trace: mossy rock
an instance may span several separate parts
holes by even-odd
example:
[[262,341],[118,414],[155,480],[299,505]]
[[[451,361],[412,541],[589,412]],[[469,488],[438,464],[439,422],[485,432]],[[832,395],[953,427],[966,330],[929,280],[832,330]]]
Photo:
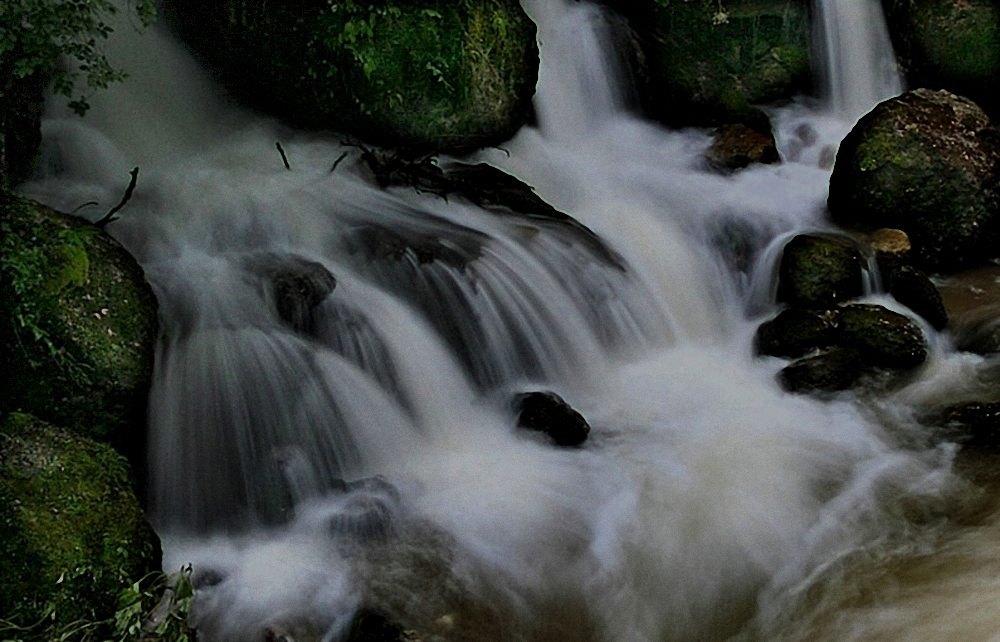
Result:
[[831,179],[828,203],[832,219],[843,226],[871,229],[885,227],[902,229],[912,242],[912,262],[927,271],[947,272],[983,263],[1000,255],[1000,132],[978,106],[966,99],[946,92],[918,89],[884,102],[863,117],[842,142]]
[[168,16],[188,42],[236,97],[256,108],[301,127],[340,131],[384,146],[428,148],[440,151],[461,151],[503,142],[532,117],[531,100],[537,79],[538,57],[534,25],[515,0],[384,0],[361,4],[345,0],[222,0],[210,3],[199,0],[171,0],[166,7]]
[[45,616],[51,619],[46,626],[56,629],[76,621],[96,622],[114,616],[117,596],[122,589],[160,567],[160,544],[134,496],[127,462],[111,448],[23,414],[11,413],[4,418],[0,432],[0,563],[0,611],[4,619],[20,626],[33,625]]
[[892,41],[910,86],[947,90],[968,97],[984,107],[994,119],[1000,118],[1000,5],[994,0],[883,0]]
[[795,96],[812,90],[809,2],[802,0],[731,0],[722,4],[714,0],[606,0],[607,5],[626,16],[642,40],[650,83],[643,91],[646,110],[654,117],[672,125],[694,125],[707,126],[739,122],[768,131],[766,117],[750,106]]
[[836,239],[803,234],[795,237],[785,245],[779,269],[778,300],[797,307],[819,309],[826,309],[862,294],[862,263],[859,251],[854,247]]
[[4,411],[23,410],[58,425],[66,426],[96,440],[109,442],[125,452],[141,451],[145,432],[145,408],[152,376],[154,344],[157,331],[157,303],[139,265],[115,240],[89,223],[21,198],[5,197],[0,203],[3,238],[2,346],[7,364],[8,386],[2,402]]
[[831,393],[851,389],[867,371],[858,351],[854,349],[834,346],[797,360],[779,371],[778,381],[786,391],[798,393]]
[[763,323],[758,329],[755,339],[755,348],[759,354],[781,357],[798,358],[814,350],[832,345],[834,340],[834,323],[835,313],[831,311],[819,311],[794,308],[788,308],[769,321]]
[[877,305],[863,304],[851,304],[840,307],[837,317],[837,344],[857,350],[866,364],[874,367],[896,369],[914,368],[924,362],[927,356],[927,344],[922,332],[917,324],[907,317]]

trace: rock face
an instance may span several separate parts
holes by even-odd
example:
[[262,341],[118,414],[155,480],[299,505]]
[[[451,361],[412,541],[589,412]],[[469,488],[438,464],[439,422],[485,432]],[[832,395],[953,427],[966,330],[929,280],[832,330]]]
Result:
[[590,429],[589,425],[581,414],[575,410],[559,396],[551,391],[526,393],[517,397],[516,402],[519,414],[518,419],[518,427],[544,432],[559,446],[578,446],[587,439]]
[[311,0],[271,2],[264,0],[170,0],[165,7],[168,19],[236,97],[261,110],[301,127],[336,130],[389,146],[412,146],[447,151],[462,151],[506,140],[531,117],[538,62],[535,28],[516,0],[417,0],[413,2],[390,0],[372,5],[341,0]]
[[763,114],[752,109],[751,105],[809,92],[812,88],[810,65],[810,27],[809,3],[803,0],[731,0],[723,5],[715,0],[695,0],[667,2],[654,0],[605,0],[606,4],[626,17],[641,39],[650,81],[643,93],[646,112],[671,125],[714,125],[739,122],[748,124],[764,122]]
[[798,235],[788,242],[784,248],[779,269],[778,300],[798,307],[824,309],[862,294],[862,266],[860,254],[857,249],[839,240],[809,235]]
[[1000,115],[1000,8],[995,0],[883,0],[889,30],[897,56],[910,86],[943,89],[968,97],[984,107],[995,121]]
[[884,102],[862,118],[841,144],[830,183],[829,210],[834,221],[846,227],[869,228],[890,227],[904,230],[913,244],[912,259],[917,266],[930,271],[950,271],[982,263],[1000,253],[998,230],[1000,226],[1000,133],[982,110],[970,101],[946,92],[918,89]]
[[40,421],[28,415],[14,413],[6,416],[0,429],[0,558],[4,567],[0,582],[0,611],[5,619],[27,626],[41,620],[48,606],[53,607],[54,626],[64,625],[77,620],[97,621],[114,615],[118,593],[132,582],[160,568],[159,542],[141,510],[130,486],[127,462],[110,448]]
[[706,157],[711,167],[721,171],[731,171],[744,168],[753,163],[770,164],[779,162],[780,160],[773,135],[769,132],[762,132],[741,124],[722,125],[716,130],[714,142],[706,153]]
[[143,449],[146,401],[152,376],[154,344],[157,332],[156,301],[140,267],[120,245],[103,232],[81,220],[22,199],[7,197],[0,205],[2,213],[3,248],[2,347],[7,358],[8,387],[3,398],[3,411],[24,410],[55,424],[81,430],[87,436],[100,441],[108,441],[124,452]]

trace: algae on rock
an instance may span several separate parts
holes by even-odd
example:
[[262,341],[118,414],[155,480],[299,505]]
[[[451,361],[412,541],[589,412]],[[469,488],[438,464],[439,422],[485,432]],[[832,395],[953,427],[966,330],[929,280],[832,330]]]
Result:
[[17,197],[5,196],[0,203],[3,239],[2,347],[7,358],[8,387],[4,396],[2,411],[22,410],[95,439],[110,442],[124,452],[137,455],[145,436],[145,409],[153,368],[153,353],[157,330],[156,301],[139,265],[114,239],[85,221]]
[[160,568],[160,544],[134,496],[127,462],[111,448],[23,414],[13,412],[4,418],[0,430],[0,560],[4,566],[0,578],[0,611],[6,621],[27,627],[47,616],[55,627],[78,621],[99,622],[115,614],[118,593],[143,576]]
[[195,0],[172,0],[165,9],[185,39],[237,97],[292,124],[315,129],[335,130],[391,147],[407,146],[445,151],[462,151],[507,140],[531,117],[531,101],[537,77],[538,58],[534,26],[515,0],[419,0],[403,3],[387,0],[365,3],[348,0],[302,0],[294,1],[234,0],[206,3]]

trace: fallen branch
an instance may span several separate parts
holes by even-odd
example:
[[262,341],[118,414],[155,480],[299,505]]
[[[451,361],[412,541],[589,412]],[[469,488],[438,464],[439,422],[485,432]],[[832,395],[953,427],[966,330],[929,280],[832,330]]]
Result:
[[343,152],[336,160],[331,168],[330,173],[334,172],[339,164],[345,159],[349,152]]
[[276,147],[280,154],[285,168],[290,171],[290,165],[288,159],[284,150],[280,143],[281,142],[276,142]]
[[97,227],[102,229],[110,222],[115,220],[114,215],[123,208],[130,199],[136,186],[139,171],[139,167],[135,167],[130,173],[131,178],[128,186],[121,201],[114,207],[103,217],[93,224]]

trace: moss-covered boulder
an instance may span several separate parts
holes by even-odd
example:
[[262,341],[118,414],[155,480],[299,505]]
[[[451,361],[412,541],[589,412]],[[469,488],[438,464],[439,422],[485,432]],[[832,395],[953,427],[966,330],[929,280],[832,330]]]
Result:
[[89,223],[26,200],[10,196],[0,199],[0,224],[2,228],[2,292],[0,324],[7,379],[1,410],[23,410],[58,425],[67,426],[97,440],[108,441],[125,452],[135,451],[145,435],[145,407],[152,375],[154,342],[157,334],[156,301],[139,265],[115,240]]
[[866,364],[877,367],[895,369],[907,369],[920,365],[927,358],[927,344],[919,326],[906,316],[891,311],[881,306],[866,304],[848,304],[840,308],[837,317],[837,344],[857,350]]
[[389,0],[362,3],[349,0],[221,0],[215,3],[198,0],[169,0],[166,13],[182,35],[236,97],[257,108],[297,126],[338,131],[391,147],[408,146],[456,152],[506,140],[532,116],[531,100],[537,79],[538,58],[534,26],[516,0]]
[[755,348],[758,353],[771,356],[798,358],[816,349],[830,346],[834,343],[835,311],[819,311],[796,308],[788,308],[760,326],[755,337]]
[[1000,13],[1000,5],[994,0],[883,0],[888,26],[896,53],[910,86],[947,90],[970,98],[985,108],[994,119],[1000,118]]
[[943,91],[919,89],[884,102],[862,118],[842,142],[831,179],[828,203],[832,219],[843,226],[863,228],[889,227],[904,230],[913,244],[912,259],[917,266],[930,271],[952,271],[961,267],[975,265],[1000,255],[1000,132],[981,109],[971,101]]
[[109,447],[45,423],[29,415],[13,413],[3,418],[0,428],[0,609],[1,618],[22,626],[32,625],[46,615],[55,629],[75,621],[99,622],[115,614],[117,594],[125,587],[160,567],[160,546],[133,493],[127,462]]
[[863,294],[862,263],[859,251],[848,243],[832,238],[804,234],[795,236],[784,248],[779,268],[778,300],[793,306],[805,308],[825,309]]
[[828,393],[846,390],[854,386],[867,370],[857,350],[849,348],[834,346],[795,361],[781,370],[778,376],[779,383],[786,391],[800,393]]
[[737,122],[758,124],[766,120],[750,106],[811,91],[813,83],[810,68],[810,9],[807,0],[730,0],[722,4],[716,0],[606,0],[607,5],[626,16],[641,39],[648,67],[649,83],[643,92],[646,110],[653,116],[671,125],[714,125]]

